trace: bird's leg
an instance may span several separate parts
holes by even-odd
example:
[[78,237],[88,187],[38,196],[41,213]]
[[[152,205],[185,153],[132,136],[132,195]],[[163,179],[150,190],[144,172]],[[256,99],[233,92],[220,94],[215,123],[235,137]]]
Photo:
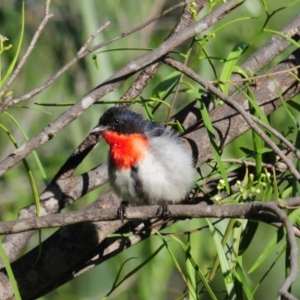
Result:
[[168,202],[165,200],[164,200],[160,207],[158,209],[156,214],[158,215],[162,215],[164,217],[168,216],[169,212],[168,207]]
[[123,201],[120,203],[120,207],[119,205],[117,212],[118,216],[121,220],[123,223],[124,216],[126,209],[127,205],[128,207],[128,203],[127,201]]

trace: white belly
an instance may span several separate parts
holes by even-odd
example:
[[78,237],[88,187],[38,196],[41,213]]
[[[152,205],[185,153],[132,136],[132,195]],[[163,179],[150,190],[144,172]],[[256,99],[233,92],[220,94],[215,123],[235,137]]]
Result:
[[[194,170],[191,157],[186,153],[179,139],[173,136],[167,135],[152,137],[149,143],[149,150],[143,159],[135,166],[137,170],[135,179],[132,173],[131,169],[123,169],[117,170],[114,168],[110,168],[110,183],[115,192],[121,197],[123,201],[127,201],[133,205],[158,204],[164,201],[175,203],[184,199],[192,187],[194,174]],[[139,196],[136,182],[137,177],[141,188],[146,197]]]

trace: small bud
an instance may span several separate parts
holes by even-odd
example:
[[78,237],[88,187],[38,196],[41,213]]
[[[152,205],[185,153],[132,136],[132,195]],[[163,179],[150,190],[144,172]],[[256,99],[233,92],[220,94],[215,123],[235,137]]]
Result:
[[221,200],[221,199],[220,195],[216,195],[212,198],[213,200],[213,201],[217,202]]
[[8,38],[0,34],[0,38],[1,42],[3,42],[8,40]]

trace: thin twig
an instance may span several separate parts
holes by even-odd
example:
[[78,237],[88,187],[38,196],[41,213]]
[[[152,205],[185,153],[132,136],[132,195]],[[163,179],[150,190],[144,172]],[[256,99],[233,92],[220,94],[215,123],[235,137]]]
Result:
[[[256,163],[251,161],[247,161],[240,159],[229,158],[227,159],[222,159],[222,162],[227,163],[239,164],[247,166],[255,167],[256,165]],[[282,163],[280,165],[276,164],[261,163],[263,168],[272,169],[276,169],[282,172],[282,171],[286,171],[287,169],[286,165]]]
[[263,74],[265,75],[252,76],[245,78],[231,80],[227,80],[217,81],[219,80],[207,81],[212,84],[225,83],[229,83],[246,82],[255,81],[255,80],[264,78],[276,75],[287,73],[298,70],[300,67],[300,65],[285,70],[283,71],[274,72]]

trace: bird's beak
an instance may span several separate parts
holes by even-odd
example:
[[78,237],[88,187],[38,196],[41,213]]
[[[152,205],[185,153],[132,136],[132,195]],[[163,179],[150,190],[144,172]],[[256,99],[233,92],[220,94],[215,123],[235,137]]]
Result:
[[109,128],[106,126],[97,125],[95,128],[94,127],[90,133],[98,133],[100,134]]

